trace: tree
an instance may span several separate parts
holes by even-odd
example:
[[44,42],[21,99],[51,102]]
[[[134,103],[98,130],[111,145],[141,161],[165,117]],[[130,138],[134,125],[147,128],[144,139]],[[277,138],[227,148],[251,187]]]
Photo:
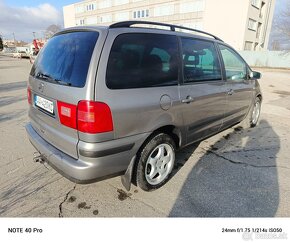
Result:
[[52,37],[52,35],[61,30],[61,27],[58,25],[53,24],[49,26],[48,26],[45,32],[45,38],[48,39]]
[[278,49],[290,52],[290,3],[288,2],[283,8],[281,11],[276,17],[273,24],[273,32],[274,32],[273,36],[272,45],[274,44],[275,49]]
[[3,49],[3,41],[1,37],[0,38],[0,51],[4,50]]

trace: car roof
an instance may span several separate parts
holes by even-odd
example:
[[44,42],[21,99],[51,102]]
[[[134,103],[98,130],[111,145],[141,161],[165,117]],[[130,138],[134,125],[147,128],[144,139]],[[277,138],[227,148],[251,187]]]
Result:
[[[161,33],[174,35],[194,38],[206,40],[215,41],[222,43],[225,43],[221,39],[214,35],[210,33],[200,30],[186,27],[163,23],[147,21],[124,21],[118,22],[113,24],[109,26],[82,26],[72,27],[64,29],[54,35],[59,35],[59,34],[77,31],[91,31],[106,32],[112,29],[123,29],[125,33],[127,31],[132,32],[132,30],[141,30],[152,31]],[[138,27],[131,25],[139,25],[146,25],[161,26],[170,28],[169,30],[165,29],[140,26]],[[176,29],[186,30],[186,32],[178,31]],[[194,32],[189,34],[189,31]]]

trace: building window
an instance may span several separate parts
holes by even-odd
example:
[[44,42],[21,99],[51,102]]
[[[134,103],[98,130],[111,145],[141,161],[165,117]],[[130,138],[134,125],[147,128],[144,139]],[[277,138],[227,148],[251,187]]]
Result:
[[249,19],[248,25],[248,29],[255,31],[257,30],[257,21],[253,20],[254,19]]
[[261,6],[260,13],[259,17],[262,18],[264,17],[265,11],[265,4],[266,6],[265,2],[262,2]]
[[86,11],[91,11],[96,9],[96,4],[94,3],[90,4],[89,3],[86,7]]
[[190,2],[182,3],[180,5],[180,13],[182,13],[197,12],[204,11],[205,9],[205,2],[203,1],[198,1],[194,2]]
[[149,11],[148,9],[144,10],[146,9],[142,10],[137,10],[133,12],[133,17],[134,19],[138,18],[142,18],[149,17]]
[[76,21],[76,26],[80,25],[82,25],[80,26],[85,25],[85,20],[83,19],[79,19],[77,20]]
[[261,31],[262,25],[263,24],[259,22],[257,27],[257,31],[256,38],[260,38]]
[[254,48],[255,51],[258,51],[259,49],[259,44],[257,43],[255,43]]
[[173,15],[174,13],[174,5],[172,4],[170,5],[166,5],[158,6],[154,8],[154,16],[156,17],[160,16]]
[[260,0],[251,0],[251,5],[259,9],[260,7]]
[[245,43],[244,50],[250,50],[248,51],[252,50],[253,42],[247,41]]

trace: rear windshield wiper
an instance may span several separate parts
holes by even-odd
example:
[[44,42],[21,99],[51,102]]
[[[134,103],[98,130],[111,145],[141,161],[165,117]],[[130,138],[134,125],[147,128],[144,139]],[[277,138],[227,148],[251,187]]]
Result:
[[69,86],[73,85],[71,83],[62,81],[62,80],[51,77],[50,75],[39,72],[36,76],[41,79],[51,82],[52,82],[63,85]]
[[55,82],[62,85],[71,86],[72,84],[70,82],[66,82],[58,79],[54,79]]
[[50,75],[39,72],[36,74],[36,77],[42,79],[47,80],[51,80],[52,78]]

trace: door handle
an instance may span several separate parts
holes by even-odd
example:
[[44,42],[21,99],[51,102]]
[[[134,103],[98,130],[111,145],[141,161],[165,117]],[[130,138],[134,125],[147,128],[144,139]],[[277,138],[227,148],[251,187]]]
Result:
[[227,92],[228,95],[233,95],[234,94],[234,90],[233,89],[229,89]]
[[194,101],[194,99],[190,96],[188,96],[180,102],[188,104]]

